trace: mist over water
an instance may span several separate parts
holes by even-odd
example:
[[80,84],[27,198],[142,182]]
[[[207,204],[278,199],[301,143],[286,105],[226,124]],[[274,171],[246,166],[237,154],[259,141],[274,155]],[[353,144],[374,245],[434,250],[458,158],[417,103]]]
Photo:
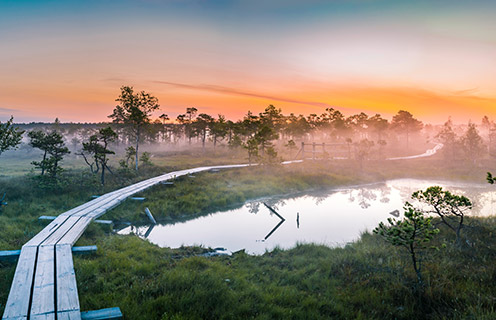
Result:
[[[474,208],[470,215],[485,216],[491,215],[496,208],[496,191],[489,185],[456,183],[444,181],[434,181],[407,179],[402,179],[367,185],[309,193],[285,198],[274,197],[266,200],[246,202],[241,208],[218,212],[189,221],[172,224],[138,227],[129,227],[120,231],[121,234],[134,233],[162,247],[175,247],[195,245],[214,248],[221,247],[233,252],[243,249],[252,254],[260,254],[277,247],[286,249],[294,247],[298,243],[315,243],[330,246],[341,246],[358,239],[363,232],[367,231],[371,232],[381,221],[387,221],[395,210],[399,210],[401,219],[404,201],[411,201],[410,196],[415,191],[435,185],[439,185],[453,192],[467,196],[474,202]],[[286,219],[283,221],[264,206],[264,201]]]

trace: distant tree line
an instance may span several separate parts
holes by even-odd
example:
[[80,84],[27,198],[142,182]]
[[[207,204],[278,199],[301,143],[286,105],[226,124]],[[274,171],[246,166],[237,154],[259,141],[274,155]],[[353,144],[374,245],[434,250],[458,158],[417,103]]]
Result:
[[401,110],[389,121],[378,114],[370,116],[363,112],[347,116],[335,108],[328,107],[319,115],[314,113],[307,116],[294,114],[284,115],[281,109],[271,105],[258,115],[248,111],[242,119],[233,121],[220,114],[216,116],[202,113],[195,107],[189,107],[173,121],[163,113],[155,120],[151,118],[160,108],[157,97],[143,91],[135,91],[131,86],[123,86],[115,107],[109,117],[113,123],[84,124],[62,123],[57,119],[51,124],[36,123],[14,125],[12,119],[0,125],[0,154],[19,145],[26,130],[27,146],[42,150],[42,159],[31,162],[45,179],[56,179],[62,170],[60,164],[66,154],[72,153],[81,156],[92,172],[100,175],[101,184],[105,184],[105,174],[112,171],[108,163],[116,148],[125,149],[125,158],[119,162],[121,168],[130,169],[132,160],[135,172],[139,169],[139,162],[149,163],[151,154],[139,152],[141,144],[162,144],[188,147],[196,145],[204,150],[209,147],[215,150],[220,144],[236,152],[245,151],[249,162],[275,163],[280,161],[279,153],[285,150],[294,154],[301,142],[323,142],[341,145],[348,158],[353,158],[359,162],[361,168],[363,162],[373,156],[377,159],[384,157],[384,150],[388,145],[408,151],[413,141],[421,132],[432,142],[438,142],[444,145],[442,153],[447,161],[467,159],[473,163],[487,154],[496,155],[492,147],[496,137],[496,124],[485,116],[481,122],[482,135],[473,122],[464,127],[456,126],[449,120],[437,130],[431,125],[425,125],[406,110]]

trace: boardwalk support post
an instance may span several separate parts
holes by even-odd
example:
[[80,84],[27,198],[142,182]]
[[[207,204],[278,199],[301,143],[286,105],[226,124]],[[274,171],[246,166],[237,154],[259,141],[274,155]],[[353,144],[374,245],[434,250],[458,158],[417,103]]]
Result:
[[122,313],[119,307],[115,307],[113,308],[109,308],[91,311],[81,312],[81,319],[84,320],[107,320],[114,319],[112,320],[122,319]]
[[[101,224],[106,224],[108,225],[113,224],[113,221],[109,220],[93,220],[93,222]],[[54,220],[57,218],[54,216],[47,216],[43,215],[38,218],[38,220]]]
[[[7,250],[3,251],[0,251],[0,261],[16,261],[21,253],[21,250]],[[75,254],[83,254],[92,253],[97,251],[97,246],[95,245],[91,245],[93,246],[78,246],[72,247],[72,252]]]
[[148,208],[146,206],[145,211],[145,212],[152,223],[153,224],[157,224],[156,220],[155,219]]

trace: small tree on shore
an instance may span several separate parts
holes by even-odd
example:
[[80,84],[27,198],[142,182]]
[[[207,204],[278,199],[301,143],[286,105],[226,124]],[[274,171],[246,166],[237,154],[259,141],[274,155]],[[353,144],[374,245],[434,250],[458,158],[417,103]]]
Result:
[[423,212],[414,208],[408,201],[405,205],[404,219],[400,220],[388,218],[389,226],[381,222],[378,227],[373,230],[373,232],[380,235],[388,242],[395,246],[406,248],[410,256],[413,268],[416,274],[418,286],[422,288],[424,284],[422,274],[422,251],[427,248],[430,241],[439,231],[439,229],[434,228],[432,224],[432,217],[425,217]]
[[23,131],[18,128],[13,126],[13,116],[9,120],[4,123],[0,122],[0,155],[5,151],[10,149],[15,148],[20,144],[22,137]]
[[455,195],[448,191],[444,190],[439,186],[428,187],[425,191],[420,190],[413,193],[412,198],[426,204],[431,208],[425,212],[437,214],[441,219],[444,224],[456,234],[456,242],[459,246],[461,240],[460,235],[463,225],[465,216],[468,211],[472,209],[472,202],[466,197],[462,195]]

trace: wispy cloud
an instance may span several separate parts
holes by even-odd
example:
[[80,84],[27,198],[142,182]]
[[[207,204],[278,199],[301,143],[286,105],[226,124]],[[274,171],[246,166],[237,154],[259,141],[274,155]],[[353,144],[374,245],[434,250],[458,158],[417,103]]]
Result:
[[283,102],[307,105],[326,108],[329,107],[329,104],[321,102],[293,99],[269,95],[253,92],[241,90],[236,89],[222,86],[214,85],[194,85],[181,83],[162,81],[152,81],[153,83],[162,84],[179,88],[206,91],[216,93],[249,97],[261,98],[264,99]]
[[19,111],[14,109],[5,108],[0,107],[0,113],[11,113]]
[[473,88],[461,90],[454,91],[453,94],[458,95],[471,95],[476,93],[480,90],[478,89],[480,88],[476,87],[474,88]]

